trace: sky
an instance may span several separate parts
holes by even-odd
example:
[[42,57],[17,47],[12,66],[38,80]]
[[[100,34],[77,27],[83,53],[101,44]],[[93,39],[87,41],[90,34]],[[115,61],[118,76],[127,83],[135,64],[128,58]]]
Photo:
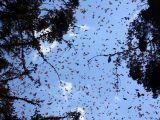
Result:
[[[76,24],[77,28],[73,29],[70,29],[66,35],[64,35],[64,39],[68,41],[74,41],[72,48],[68,48],[65,43],[60,44],[57,42],[51,43],[53,44],[42,43],[41,49],[44,54],[49,58],[49,62],[54,65],[60,75],[60,81],[58,78],[54,70],[49,65],[43,64],[43,60],[34,51],[30,57],[34,63],[38,63],[39,67],[38,72],[33,76],[36,78],[40,77],[42,85],[38,88],[35,88],[33,84],[28,80],[25,84],[27,88],[25,92],[19,91],[17,90],[22,89],[20,85],[21,83],[17,81],[17,85],[11,87],[17,92],[24,93],[20,96],[29,96],[30,92],[36,92],[36,97],[45,100],[39,111],[46,116],[53,115],[63,115],[64,113],[77,110],[82,114],[80,120],[121,120],[119,119],[128,120],[159,120],[160,112],[160,98],[154,99],[152,97],[152,93],[145,91],[142,85],[139,85],[128,76],[128,70],[126,67],[126,61],[121,61],[121,65],[118,69],[118,73],[122,75],[118,78],[119,82],[118,86],[119,92],[117,92],[114,86],[117,78],[113,75],[115,72],[115,67],[112,62],[108,63],[108,58],[104,57],[98,57],[92,60],[89,65],[87,61],[95,55],[104,54],[110,54],[114,53],[116,47],[116,51],[121,51],[121,45],[117,44],[117,39],[121,42],[126,42],[126,36],[129,23],[137,17],[138,12],[147,6],[141,6],[140,1],[129,2],[128,0],[82,0],[79,7],[76,11],[75,16],[77,20]],[[22,113],[28,115],[34,111],[32,105],[23,105],[23,102],[17,101],[14,106],[18,106],[16,110],[17,112],[22,109],[27,112]],[[137,97],[138,92],[145,96]],[[129,20],[125,20],[124,17],[129,17]]]

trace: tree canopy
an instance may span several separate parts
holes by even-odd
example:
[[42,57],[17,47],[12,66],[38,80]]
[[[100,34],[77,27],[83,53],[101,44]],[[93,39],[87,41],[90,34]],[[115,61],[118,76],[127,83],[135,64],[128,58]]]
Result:
[[[17,79],[21,81],[25,81],[24,79],[27,77],[33,82],[35,83],[35,87],[40,84],[40,81],[34,78],[32,75],[33,72],[36,72],[38,66],[28,59],[28,57],[33,50],[37,51],[44,61],[52,67],[56,73],[60,80],[59,74],[53,64],[49,63],[47,59],[42,52],[41,47],[42,42],[54,43],[54,41],[61,42],[63,41],[63,37],[71,27],[73,27],[76,20],[74,16],[75,10],[79,5],[79,1],[77,0],[61,1],[59,7],[57,7],[58,1],[34,0],[5,0],[0,2],[0,86],[5,90],[1,90],[0,97],[0,102],[5,103],[0,109],[2,114],[7,120],[11,117],[13,113],[12,106],[12,101],[16,100],[20,100],[34,105],[38,105],[40,101],[36,100],[30,100],[27,98],[22,98],[15,95],[10,95],[11,89],[9,89],[9,82],[14,82],[13,80]],[[51,4],[51,8],[47,8],[44,4]],[[3,109],[6,105],[10,107],[8,107],[8,111]],[[6,99],[10,103],[6,103]],[[17,118],[12,118],[15,119]]]
[[[14,78],[18,78],[18,77],[23,75],[32,78],[29,74],[32,71],[36,70],[36,65],[32,65],[32,69],[27,67],[29,66],[26,66],[26,62],[25,60],[27,55],[30,54],[31,50],[33,49],[37,50],[41,57],[47,62],[47,60],[45,59],[40,47],[41,41],[46,41],[50,43],[54,42],[55,41],[61,42],[63,40],[62,38],[65,33],[69,30],[69,28],[73,26],[75,21],[74,15],[74,11],[75,9],[79,4],[77,0],[71,0],[67,2],[62,2],[63,6],[59,9],[54,9],[40,8],[43,4],[44,0],[30,1],[19,0],[15,1],[4,1],[0,2],[1,8],[0,14],[1,26],[0,36],[1,41],[0,45],[1,65],[0,71],[4,68],[10,68],[10,71],[7,71],[5,75],[3,72],[2,76],[3,82],[6,82],[5,77],[6,79],[6,74],[14,73],[10,79]],[[10,58],[14,59],[13,64],[11,61],[7,60],[7,54]],[[17,68],[16,64],[23,66],[22,68]],[[52,66],[57,74],[58,75],[56,69]],[[52,4],[55,4],[56,1],[53,1]],[[16,58],[17,60],[15,61],[20,63],[14,63]],[[45,31],[46,29],[50,31]],[[28,63],[32,64],[32,62]]]
[[[38,94],[34,91],[29,93],[29,96],[24,96],[28,86],[25,86],[26,80],[31,82],[33,89],[42,86],[40,77],[41,72],[37,72],[39,68],[38,62],[33,62],[30,57],[33,51],[36,51],[39,56],[45,64],[50,66],[56,74],[59,81],[60,87],[63,87],[63,94],[62,95],[66,101],[65,94],[71,93],[72,88],[72,84],[61,81],[61,74],[56,67],[54,62],[50,62],[48,57],[43,53],[42,46],[45,42],[51,44],[55,42],[61,43],[65,43],[69,48],[74,47],[72,43],[64,39],[64,36],[69,32],[73,32],[70,36],[73,36],[77,39],[87,40],[88,43],[82,43],[81,50],[88,44],[93,37],[89,37],[92,33],[81,36],[76,35],[72,30],[76,28],[87,33],[89,28],[85,24],[76,26],[77,18],[80,16],[75,16],[76,11],[80,4],[78,0],[5,0],[0,2],[0,93],[0,119],[8,120],[10,119],[14,120],[27,119],[22,110],[21,118],[14,110],[15,109],[13,105],[14,101],[22,101],[26,104],[30,104],[36,107],[30,119],[35,120],[59,120],[63,119],[80,120],[81,113],[78,111],[65,112],[59,116],[45,114],[41,115],[38,109],[44,101],[35,97]],[[160,35],[160,18],[159,14],[160,10],[159,4],[160,4],[159,0],[139,0],[147,7],[139,12],[137,17],[129,23],[128,27],[126,40],[120,41],[119,38],[115,38],[117,46],[123,45],[121,48],[113,48],[113,51],[110,53],[107,48],[100,53],[106,52],[106,54],[99,54],[89,58],[88,62],[89,70],[91,62],[93,59],[97,62],[96,58],[102,56],[107,58],[107,62],[114,65],[114,68],[112,74],[115,78],[115,82],[113,86],[117,93],[120,92],[119,87],[120,80],[119,77],[124,75],[119,73],[118,72],[118,68],[122,66],[124,60],[127,64],[128,76],[138,83],[142,85],[147,92],[151,92],[154,99],[156,99],[160,94],[160,41],[159,43]],[[95,13],[95,10],[90,18],[95,19],[95,15],[98,14],[97,18],[99,27],[93,33],[93,35],[97,35],[100,30],[102,32],[101,36],[108,34],[106,33],[112,34],[113,30],[109,30],[114,26],[114,21],[107,29],[104,34],[102,28],[104,28],[104,23],[109,25],[109,18],[105,17],[102,18],[103,14]],[[87,76],[86,74],[79,77],[85,80],[85,86],[77,88],[85,91],[86,96],[90,96],[89,86],[88,88],[86,79],[95,81],[96,77]],[[19,89],[24,88],[23,95],[11,89],[12,85],[17,84],[19,80],[21,85]],[[99,5],[93,8],[103,10],[105,14],[109,11],[113,3],[109,0],[107,5],[111,5],[109,8],[104,8]],[[80,61],[75,63],[77,68],[74,69],[67,67],[72,73],[80,74],[79,73],[78,69]],[[79,12],[83,14],[83,19],[90,16],[87,13],[87,9],[82,7]],[[87,49],[87,52],[83,52],[83,59],[87,58],[86,56],[93,50]],[[97,89],[97,94],[99,95],[104,86]],[[115,7],[115,11],[111,9],[110,17],[118,8]],[[121,5],[121,1],[116,0],[114,2],[118,2],[118,7]],[[144,94],[137,93],[137,97],[144,96]],[[59,64],[67,62],[67,60],[59,61]],[[100,99],[96,96],[92,95],[92,99]],[[95,89],[96,87],[95,83],[93,82],[94,87],[89,85],[91,88]],[[43,71],[46,76],[48,76],[48,71]],[[101,74],[99,80],[100,81],[104,80]],[[141,106],[137,106],[138,111],[141,111]],[[90,102],[87,97],[83,96],[86,101]],[[125,21],[131,18],[124,17]],[[101,46],[106,47],[106,42]],[[51,84],[46,84],[49,89]],[[46,105],[50,105],[54,102],[50,102]],[[144,115],[138,112],[140,117]],[[93,6],[89,5],[86,7],[90,8]],[[120,101],[118,97],[114,100]],[[105,42],[110,39],[105,38]],[[99,47],[97,43],[94,47]],[[97,70],[94,74],[99,74]],[[45,79],[42,83],[47,83]],[[99,110],[99,106],[94,108]],[[128,109],[129,111],[132,107],[131,105]],[[124,96],[123,101],[127,100]],[[133,3],[138,0],[132,0]],[[93,102],[93,108],[96,102]],[[96,42],[93,40],[92,45]],[[64,68],[63,64],[60,69]],[[122,31],[118,30],[119,34]],[[61,52],[61,49],[56,50]],[[94,38],[98,40],[101,38]],[[90,48],[91,44],[87,46]],[[98,68],[99,64],[95,66]],[[104,104],[106,104],[106,97]],[[111,45],[107,47],[113,47]],[[72,64],[70,61],[68,64]],[[87,66],[85,63],[83,66]],[[107,114],[111,116],[111,113]],[[98,52],[93,51],[97,54]],[[78,56],[80,59],[81,55]]]
[[128,48],[130,51],[128,58],[129,56],[129,62],[130,76],[140,84],[143,84],[144,88],[148,91],[152,91],[154,96],[152,97],[157,98],[160,93],[160,80],[159,82],[160,76],[159,77],[160,71],[160,56],[160,44],[159,40],[160,26],[160,18],[158,14],[160,10],[160,9],[157,4],[160,4],[158,0],[151,1],[153,0],[148,0],[148,8],[147,8],[139,13],[138,18],[133,21],[130,25],[128,35]]
[[[88,60],[89,65],[91,61],[94,58],[101,56],[108,57],[108,63],[112,62],[111,61],[111,57],[117,57],[113,61],[117,70],[117,66],[121,66],[121,61],[124,60],[127,62],[127,68],[129,68],[129,75],[133,80],[137,80],[138,85],[139,84],[143,84],[144,88],[148,91],[153,93],[153,98],[157,98],[160,93],[160,89],[159,72],[160,74],[159,67],[160,63],[159,56],[160,51],[159,53],[160,46],[159,41],[160,25],[159,23],[160,19],[158,15],[158,11],[160,11],[159,6],[158,8],[159,1],[157,0],[154,1],[150,0],[144,1],[146,0],[141,0],[141,2],[148,5],[148,8],[144,9],[143,9],[138,13],[138,17],[133,20],[129,25],[127,36],[127,40],[125,46],[122,47],[122,51],[119,51],[112,54],[103,54],[94,56]],[[119,81],[117,80],[118,81],[114,84],[118,90],[118,85]],[[117,40],[118,44],[122,44],[122,43],[118,41]],[[125,49],[125,48],[127,44],[128,49]],[[117,74],[116,72],[116,76],[119,76],[118,72]],[[127,19],[129,18],[124,18]]]

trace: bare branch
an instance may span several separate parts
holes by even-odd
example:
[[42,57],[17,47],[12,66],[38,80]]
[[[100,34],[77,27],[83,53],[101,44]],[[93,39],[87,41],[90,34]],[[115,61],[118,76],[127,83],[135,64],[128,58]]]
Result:
[[[26,71],[24,71],[20,74],[16,75],[16,76],[4,79],[3,79],[1,75],[0,83],[5,84],[9,83],[8,82],[18,78],[24,75],[26,75]],[[35,70],[28,70],[29,73]]]
[[56,68],[49,62],[48,61],[45,57],[41,51],[37,50],[43,60],[51,66],[54,70],[57,75],[59,80],[60,80],[60,76]]
[[30,45],[34,44],[34,41],[29,41],[31,42],[26,42],[18,43],[4,44],[0,44],[0,48],[6,48],[10,47],[21,46]]
[[0,93],[0,97],[4,98],[5,100],[5,98],[8,99],[15,100],[19,100],[29,103],[33,105],[39,105],[39,101],[40,102],[42,101],[29,100],[28,99],[14,96],[3,95],[5,94]]
[[[93,59],[97,57],[107,57],[111,56],[112,57],[113,56],[122,54],[127,53],[131,51],[130,49],[126,50],[125,50],[111,54],[102,54],[94,56],[88,60],[88,63],[89,65],[92,60]],[[135,50],[139,47],[134,47],[136,48],[132,48],[132,50]]]

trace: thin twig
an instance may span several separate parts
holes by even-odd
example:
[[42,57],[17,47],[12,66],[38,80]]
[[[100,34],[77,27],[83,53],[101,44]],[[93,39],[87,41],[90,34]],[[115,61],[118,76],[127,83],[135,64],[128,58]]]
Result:
[[77,53],[77,51],[74,45],[68,41],[63,39],[62,39],[67,45],[69,49],[70,50],[73,46],[73,48],[75,52],[76,55]]
[[51,66],[54,70],[57,75],[59,80],[60,80],[60,76],[56,68],[49,62],[48,61],[44,56],[42,52],[38,50],[37,50],[43,60]]
[[[111,54],[102,54],[94,56],[88,60],[88,63],[89,65],[92,60],[93,59],[97,57],[102,57],[100,56],[105,57],[109,57],[110,56],[111,57],[117,55],[118,55],[132,51],[130,50],[123,50],[123,51],[118,52]],[[136,47],[134,48],[131,49],[133,50],[135,50],[139,47]]]
[[[56,68],[49,62],[48,61],[45,57],[44,55],[40,50],[40,46],[35,46],[38,52],[42,59],[52,67],[57,75],[59,80],[60,80],[60,76]],[[38,41],[36,40],[40,38],[35,38],[35,36],[33,36],[33,40],[36,41]]]

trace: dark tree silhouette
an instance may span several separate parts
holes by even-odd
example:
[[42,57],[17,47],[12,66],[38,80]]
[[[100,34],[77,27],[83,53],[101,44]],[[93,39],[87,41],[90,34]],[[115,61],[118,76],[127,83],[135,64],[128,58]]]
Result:
[[[49,63],[47,59],[42,52],[40,47],[42,42],[46,42],[53,43],[54,41],[61,42],[63,41],[63,35],[66,34],[69,29],[74,26],[74,24],[76,21],[74,17],[75,10],[79,4],[79,0],[67,0],[69,1],[62,0],[60,8],[56,8],[56,1],[48,0],[50,1],[44,0],[4,0],[0,2],[0,86],[8,86],[9,82],[16,79],[24,81],[25,76],[32,80],[36,84],[40,84],[40,81],[34,78],[31,74],[32,72],[36,72],[37,68],[37,64],[34,64],[30,61],[26,60],[30,53],[34,50],[38,52],[39,56],[41,56],[43,60],[53,68],[57,75],[60,80],[59,74],[53,64]],[[29,100],[26,98],[17,97],[16,95],[12,96],[9,92],[13,90],[9,90],[6,94],[3,92],[0,93],[0,103],[2,100],[2,103],[9,100],[8,104],[9,108],[13,108],[13,107],[10,101],[19,100],[35,105],[38,105],[40,101],[38,100]],[[0,108],[4,118],[5,119],[10,120],[7,118],[12,116],[12,112],[8,112],[1,108]],[[48,8],[44,7],[45,3],[46,5],[48,1],[51,5],[52,3],[52,8]],[[49,31],[45,31],[47,28]],[[16,117],[11,119],[17,119]],[[13,110],[7,109],[11,111]]]
[[39,114],[35,114],[35,116],[33,116],[32,120],[62,120],[67,118],[68,119],[75,120],[79,120],[80,118],[81,113],[80,113],[76,111],[72,112],[66,113],[66,115],[62,116],[53,116],[43,117],[43,116]]
[[[139,83],[143,85],[147,91],[152,91],[154,96],[152,97],[157,98],[160,93],[160,75],[159,77],[160,71],[160,44],[159,40],[160,36],[160,18],[158,14],[160,12],[160,8],[158,6],[160,2],[159,0],[149,0],[147,1],[148,5],[148,8],[140,12],[137,19],[134,20],[130,25],[128,35],[128,46],[130,51],[129,54],[129,62],[130,76]],[[135,49],[136,45],[138,47]]]
[[[158,0],[141,0],[141,2],[146,3],[143,5],[148,5],[148,8],[144,9],[139,13],[137,18],[130,23],[127,36],[127,43],[128,49],[126,49],[122,47],[122,51],[116,52],[112,54],[102,54],[94,56],[88,60],[88,64],[90,64],[91,60],[97,57],[104,56],[104,57],[108,57],[108,62],[111,62],[111,57],[116,57],[116,60],[113,61],[117,71],[117,66],[121,65],[121,62],[120,64],[122,58],[126,60],[127,62],[127,66],[129,69],[129,75],[132,79],[137,81],[138,84],[143,84],[144,88],[148,91],[151,91],[153,94],[153,98],[157,98],[160,93],[160,40],[159,42],[160,36],[160,17],[158,14],[160,11],[160,6],[159,8],[160,1]],[[117,90],[118,88],[118,78],[115,83]],[[120,77],[118,73],[115,73],[116,77]]]
[[[14,59],[18,59],[16,62],[19,60],[19,65],[23,66],[20,71],[18,68],[19,73],[23,73],[29,77],[31,78],[32,77],[28,74],[35,69],[29,69],[27,65],[26,67],[26,63],[25,59],[29,52],[33,49],[37,50],[38,52],[45,62],[48,62],[46,58],[44,56],[40,49],[40,42],[42,41],[46,41],[50,43],[54,42],[55,41],[61,42],[63,40],[62,38],[64,34],[68,31],[69,27],[73,26],[75,19],[73,15],[75,9],[78,5],[79,4],[77,0],[71,0],[67,2],[63,1],[64,7],[58,10],[59,9],[50,9],[40,8],[42,5],[44,1],[42,0],[31,1],[31,0],[19,0],[15,1],[6,1],[0,2],[1,8],[0,15],[1,25],[0,38],[1,40],[0,45],[1,63],[1,67],[0,69],[8,67],[15,67],[15,63],[12,63],[6,59],[6,53],[8,53],[9,57],[13,58]],[[35,34],[49,28],[49,32],[43,33],[39,35]],[[58,76],[58,73],[54,67],[52,66],[57,74]],[[48,12],[46,14],[42,13],[44,12]],[[36,68],[36,65],[34,65],[34,68]],[[4,77],[5,79],[5,76],[1,76]],[[54,0],[53,3],[54,5]],[[26,53],[27,50],[27,55]]]
[[1,90],[0,97],[0,119],[3,120],[13,120],[11,119],[15,120],[13,119],[19,119],[12,113],[14,113],[14,109],[12,105],[13,101],[13,99],[11,99],[9,88],[6,86],[0,85],[0,92]]

